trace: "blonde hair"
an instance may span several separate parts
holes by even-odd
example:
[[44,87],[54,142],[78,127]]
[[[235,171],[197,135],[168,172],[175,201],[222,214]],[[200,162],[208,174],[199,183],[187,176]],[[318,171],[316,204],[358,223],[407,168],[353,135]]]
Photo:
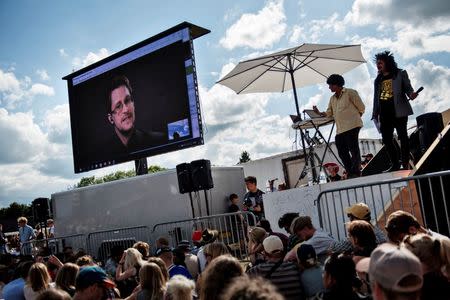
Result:
[[38,292],[44,290],[48,288],[51,281],[51,278],[48,272],[46,265],[42,263],[34,263],[31,267],[28,274],[27,283],[32,289],[33,291]]
[[204,249],[204,254],[206,255],[210,255],[212,259],[214,259],[221,255],[228,254],[229,254],[229,251],[226,245],[222,242],[214,242],[210,244],[207,244]]
[[21,222],[27,223],[28,221],[26,217],[19,217],[17,220],[18,223],[23,223]]
[[137,249],[133,248],[128,248],[125,252],[124,270],[129,270],[127,269],[133,268],[137,266],[141,266],[145,263],[144,262],[142,259],[142,255]]
[[142,255],[143,258],[145,258],[149,256],[150,247],[148,243],[141,241],[137,241],[133,246],[133,248],[137,249]]
[[248,236],[254,243],[261,244],[266,237],[267,235],[267,233],[265,229],[261,227],[253,227],[249,229]]
[[167,299],[172,300],[192,300],[192,293],[195,288],[195,282],[181,275],[175,275],[168,281],[167,286],[166,295]]
[[153,263],[144,263],[139,272],[140,284],[142,288],[151,292],[151,299],[162,299],[164,295],[166,282],[161,270],[157,264]]
[[450,243],[443,240],[440,240],[429,235],[420,233],[415,235],[409,235],[404,238],[400,246],[408,249],[419,258],[422,263],[427,267],[428,271],[438,271],[444,266],[448,266],[449,262],[450,252]]
[[93,258],[89,255],[84,255],[78,258],[77,257],[76,263],[79,267],[93,265],[94,263]]
[[56,276],[55,282],[56,286],[64,290],[68,288],[75,287],[76,276],[77,276],[79,270],[79,266],[75,264],[71,263],[65,263],[59,270]]

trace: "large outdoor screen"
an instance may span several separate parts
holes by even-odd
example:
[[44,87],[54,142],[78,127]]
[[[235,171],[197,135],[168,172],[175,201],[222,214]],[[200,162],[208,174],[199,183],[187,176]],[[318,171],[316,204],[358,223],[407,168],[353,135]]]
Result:
[[[74,164],[75,174],[120,163],[203,144],[203,139],[193,47],[192,24],[184,23],[117,53],[103,60],[65,77],[68,83]],[[196,26],[198,36],[210,31]],[[198,34],[198,28],[205,30]]]

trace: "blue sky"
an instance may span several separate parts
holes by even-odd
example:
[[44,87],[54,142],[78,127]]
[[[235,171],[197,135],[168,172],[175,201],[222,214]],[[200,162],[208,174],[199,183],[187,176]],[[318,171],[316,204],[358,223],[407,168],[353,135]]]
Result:
[[[440,111],[450,108],[447,92],[450,87],[450,4],[446,0],[419,1],[415,0],[379,1],[360,0],[350,1],[307,1],[291,0],[251,1],[125,1],[60,1],[0,1],[0,154],[0,206],[6,206],[13,201],[28,203],[39,196],[49,197],[52,193],[65,190],[84,176],[99,176],[121,169],[132,169],[134,163],[127,163],[87,173],[75,175],[73,169],[67,89],[63,76],[182,22],[187,21],[209,29],[211,33],[194,41],[203,117],[207,128],[205,145],[173,153],[148,158],[149,163],[171,168],[182,162],[203,158],[210,159],[214,165],[234,165],[242,150],[247,150],[254,159],[292,150],[295,133],[290,127],[289,114],[296,112],[291,92],[280,94],[256,94],[238,95],[215,82],[242,60],[304,43],[361,44],[367,63],[346,74],[346,86],[357,89],[366,105],[362,137],[379,138],[370,120],[373,88],[372,83],[376,73],[372,59],[375,52],[393,50],[400,67],[407,69],[414,87],[424,86],[425,90],[413,104],[415,114],[410,118],[410,125],[415,125],[415,117],[425,112]],[[325,110],[330,94],[325,84],[298,89],[301,107],[306,108],[315,104]]]

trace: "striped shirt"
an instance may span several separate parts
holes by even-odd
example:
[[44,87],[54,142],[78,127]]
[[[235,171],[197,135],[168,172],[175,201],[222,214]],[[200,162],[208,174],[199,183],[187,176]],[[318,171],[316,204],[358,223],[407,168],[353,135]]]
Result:
[[[281,264],[272,274],[268,280],[277,287],[278,291],[287,299],[298,299],[302,297],[303,293],[301,285],[300,272],[296,264],[286,261]],[[265,262],[255,266],[246,272],[251,276],[254,275],[258,275],[264,278],[266,275],[272,268],[277,262]]]

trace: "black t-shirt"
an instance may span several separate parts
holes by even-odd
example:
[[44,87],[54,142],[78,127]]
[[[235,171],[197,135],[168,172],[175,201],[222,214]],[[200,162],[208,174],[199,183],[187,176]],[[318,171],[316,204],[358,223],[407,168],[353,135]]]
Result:
[[231,204],[228,209],[229,214],[230,213],[239,212],[240,209],[239,208],[236,204]]
[[395,113],[393,89],[393,76],[390,74],[381,77],[380,84],[380,97],[379,95],[380,103],[380,115],[383,117],[395,117]]

